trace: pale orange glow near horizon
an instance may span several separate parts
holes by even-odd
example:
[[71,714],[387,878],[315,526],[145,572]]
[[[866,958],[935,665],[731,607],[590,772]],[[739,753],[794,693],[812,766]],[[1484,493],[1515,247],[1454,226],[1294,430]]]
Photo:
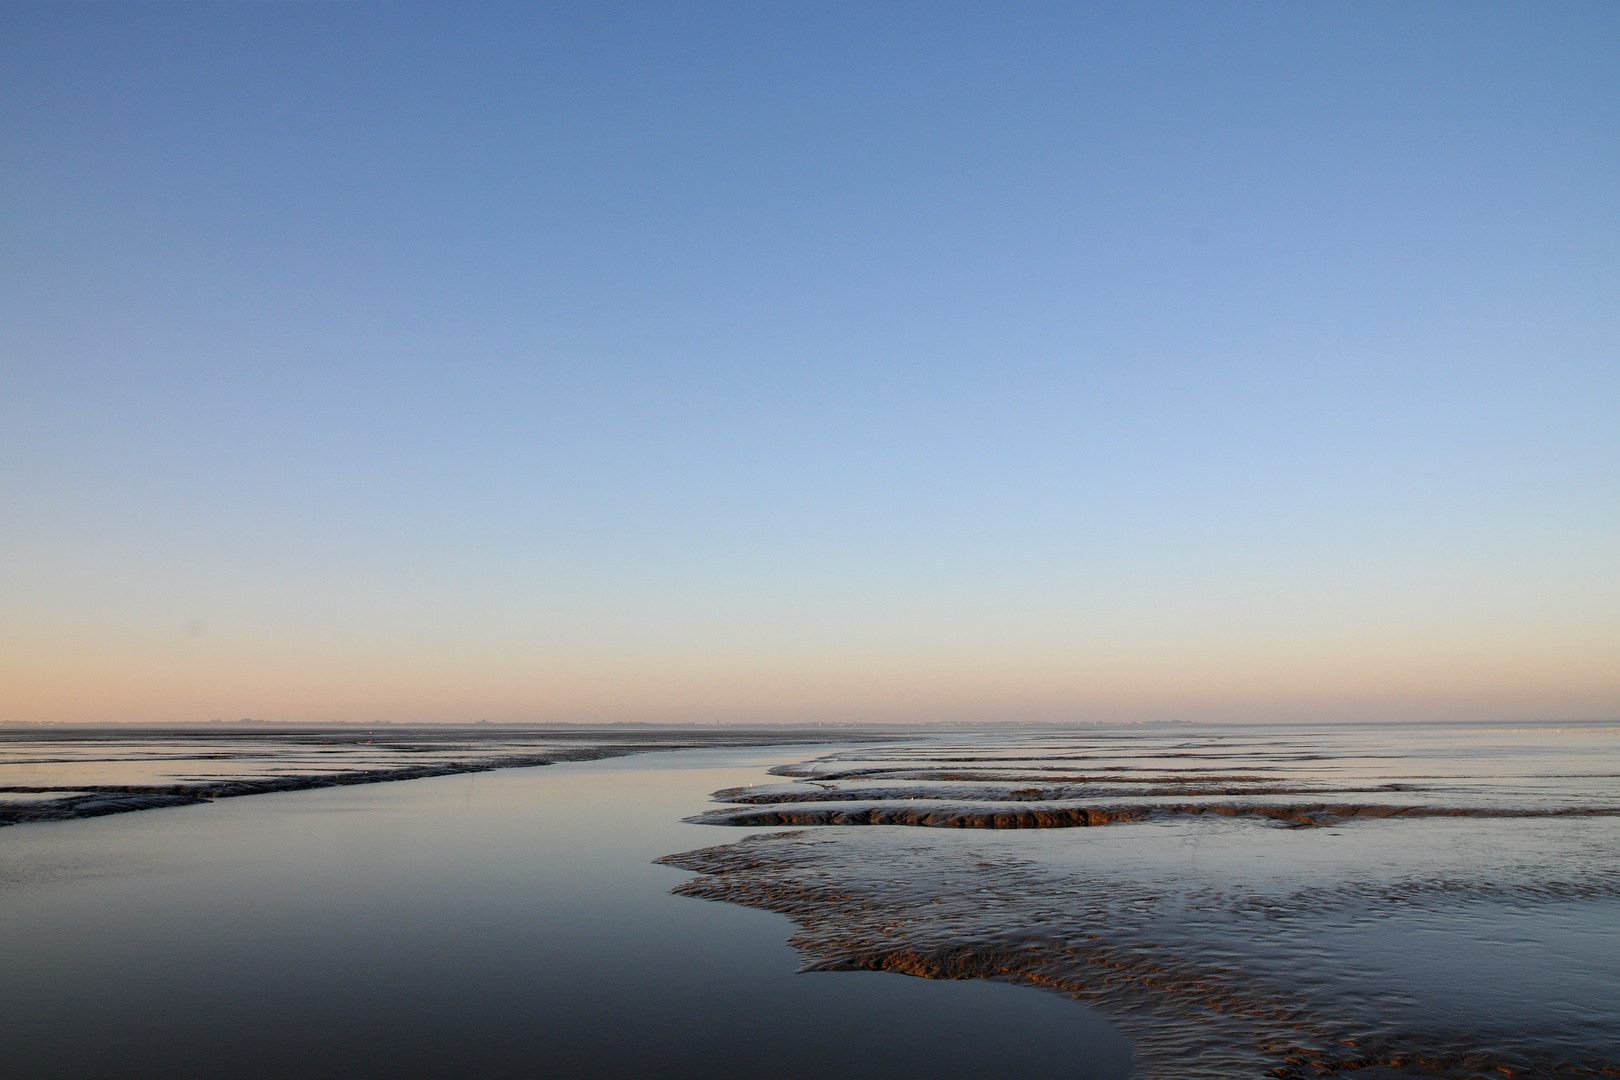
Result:
[[1270,721],[1601,719],[1620,716],[1620,680],[1613,638],[1590,633],[1528,643],[1459,634],[1441,644],[1413,639],[1306,636],[1171,642],[1148,640],[982,640],[781,648],[643,642],[639,647],[524,651],[510,642],[414,642],[367,648],[364,643],[233,641],[215,635],[164,642],[7,642],[0,664],[0,723],[175,722],[249,717],[287,723],[364,722],[833,722],[1197,720]]

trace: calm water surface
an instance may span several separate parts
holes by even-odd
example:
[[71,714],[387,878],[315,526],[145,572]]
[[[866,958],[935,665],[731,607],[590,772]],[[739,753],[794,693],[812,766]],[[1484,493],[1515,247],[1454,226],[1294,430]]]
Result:
[[827,749],[797,749],[697,751],[226,800],[211,805],[0,828],[0,1073],[8,1077],[287,1076],[978,1076],[1114,1077],[1127,1073],[1131,1046],[1091,1010],[1059,997],[997,983],[927,981],[886,974],[794,974],[800,959],[784,942],[792,927],[779,915],[669,895],[688,875],[650,860],[738,835],[678,820],[702,808],[711,790],[768,782],[764,768]]
[[[1166,1080],[1352,1075],[1361,1080],[1468,1080],[1620,1074],[1620,730],[1593,724],[1522,726],[993,728],[869,735],[871,742],[697,750],[218,800],[209,804],[0,828],[0,1068],[4,1076],[313,1075],[1109,1077]],[[47,788],[123,798],[135,777],[210,790],[217,777],[274,775],[512,753],[511,733],[362,742],[349,736],[132,740],[124,747],[11,740],[0,761],[14,794],[52,804]],[[555,734],[533,733],[524,751],[554,753]]]

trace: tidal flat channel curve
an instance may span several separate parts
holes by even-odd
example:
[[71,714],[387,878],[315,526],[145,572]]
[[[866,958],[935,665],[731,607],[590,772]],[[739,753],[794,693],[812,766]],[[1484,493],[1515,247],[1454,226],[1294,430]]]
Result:
[[246,1078],[297,1076],[704,1077],[727,1075],[980,1078],[991,1075],[1116,1080],[1130,1071],[1130,1043],[1089,1008],[996,981],[934,982],[887,973],[798,974],[785,920],[775,914],[670,895],[685,875],[652,860],[706,842],[714,830],[684,822],[715,789],[770,782],[767,768],[847,746],[705,748],[355,786],[308,789],[110,816],[26,823],[0,830],[0,1074],[35,1078],[132,1077],[197,1073]]

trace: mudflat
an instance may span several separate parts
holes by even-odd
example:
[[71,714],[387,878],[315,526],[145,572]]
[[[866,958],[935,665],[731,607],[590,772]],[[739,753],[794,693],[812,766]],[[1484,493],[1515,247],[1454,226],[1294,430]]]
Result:
[[7,733],[0,759],[13,828],[0,830],[0,1039],[27,1076],[146,1075],[192,1061],[228,1077],[302,1074],[696,1076],[747,1070],[778,1075],[1145,1077],[1614,1075],[1620,1066],[1620,733],[1605,725],[1282,727],[1153,726],[804,731],[752,730]]

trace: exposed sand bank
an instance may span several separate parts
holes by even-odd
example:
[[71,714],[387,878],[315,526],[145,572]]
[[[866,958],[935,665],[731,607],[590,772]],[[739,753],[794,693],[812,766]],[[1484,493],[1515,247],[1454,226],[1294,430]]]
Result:
[[1261,819],[1291,827],[1330,827],[1361,819],[1410,819],[1440,817],[1522,818],[1620,816],[1620,807],[1577,807],[1561,808],[1404,806],[1377,804],[1236,803],[1232,804],[1190,803],[1091,807],[1057,806],[1012,809],[926,805],[919,807],[893,805],[825,807],[776,806],[768,808],[716,809],[686,818],[692,823],[751,827],[848,826],[882,825],[974,829],[1043,829],[1089,827],[1187,817],[1211,816]]

